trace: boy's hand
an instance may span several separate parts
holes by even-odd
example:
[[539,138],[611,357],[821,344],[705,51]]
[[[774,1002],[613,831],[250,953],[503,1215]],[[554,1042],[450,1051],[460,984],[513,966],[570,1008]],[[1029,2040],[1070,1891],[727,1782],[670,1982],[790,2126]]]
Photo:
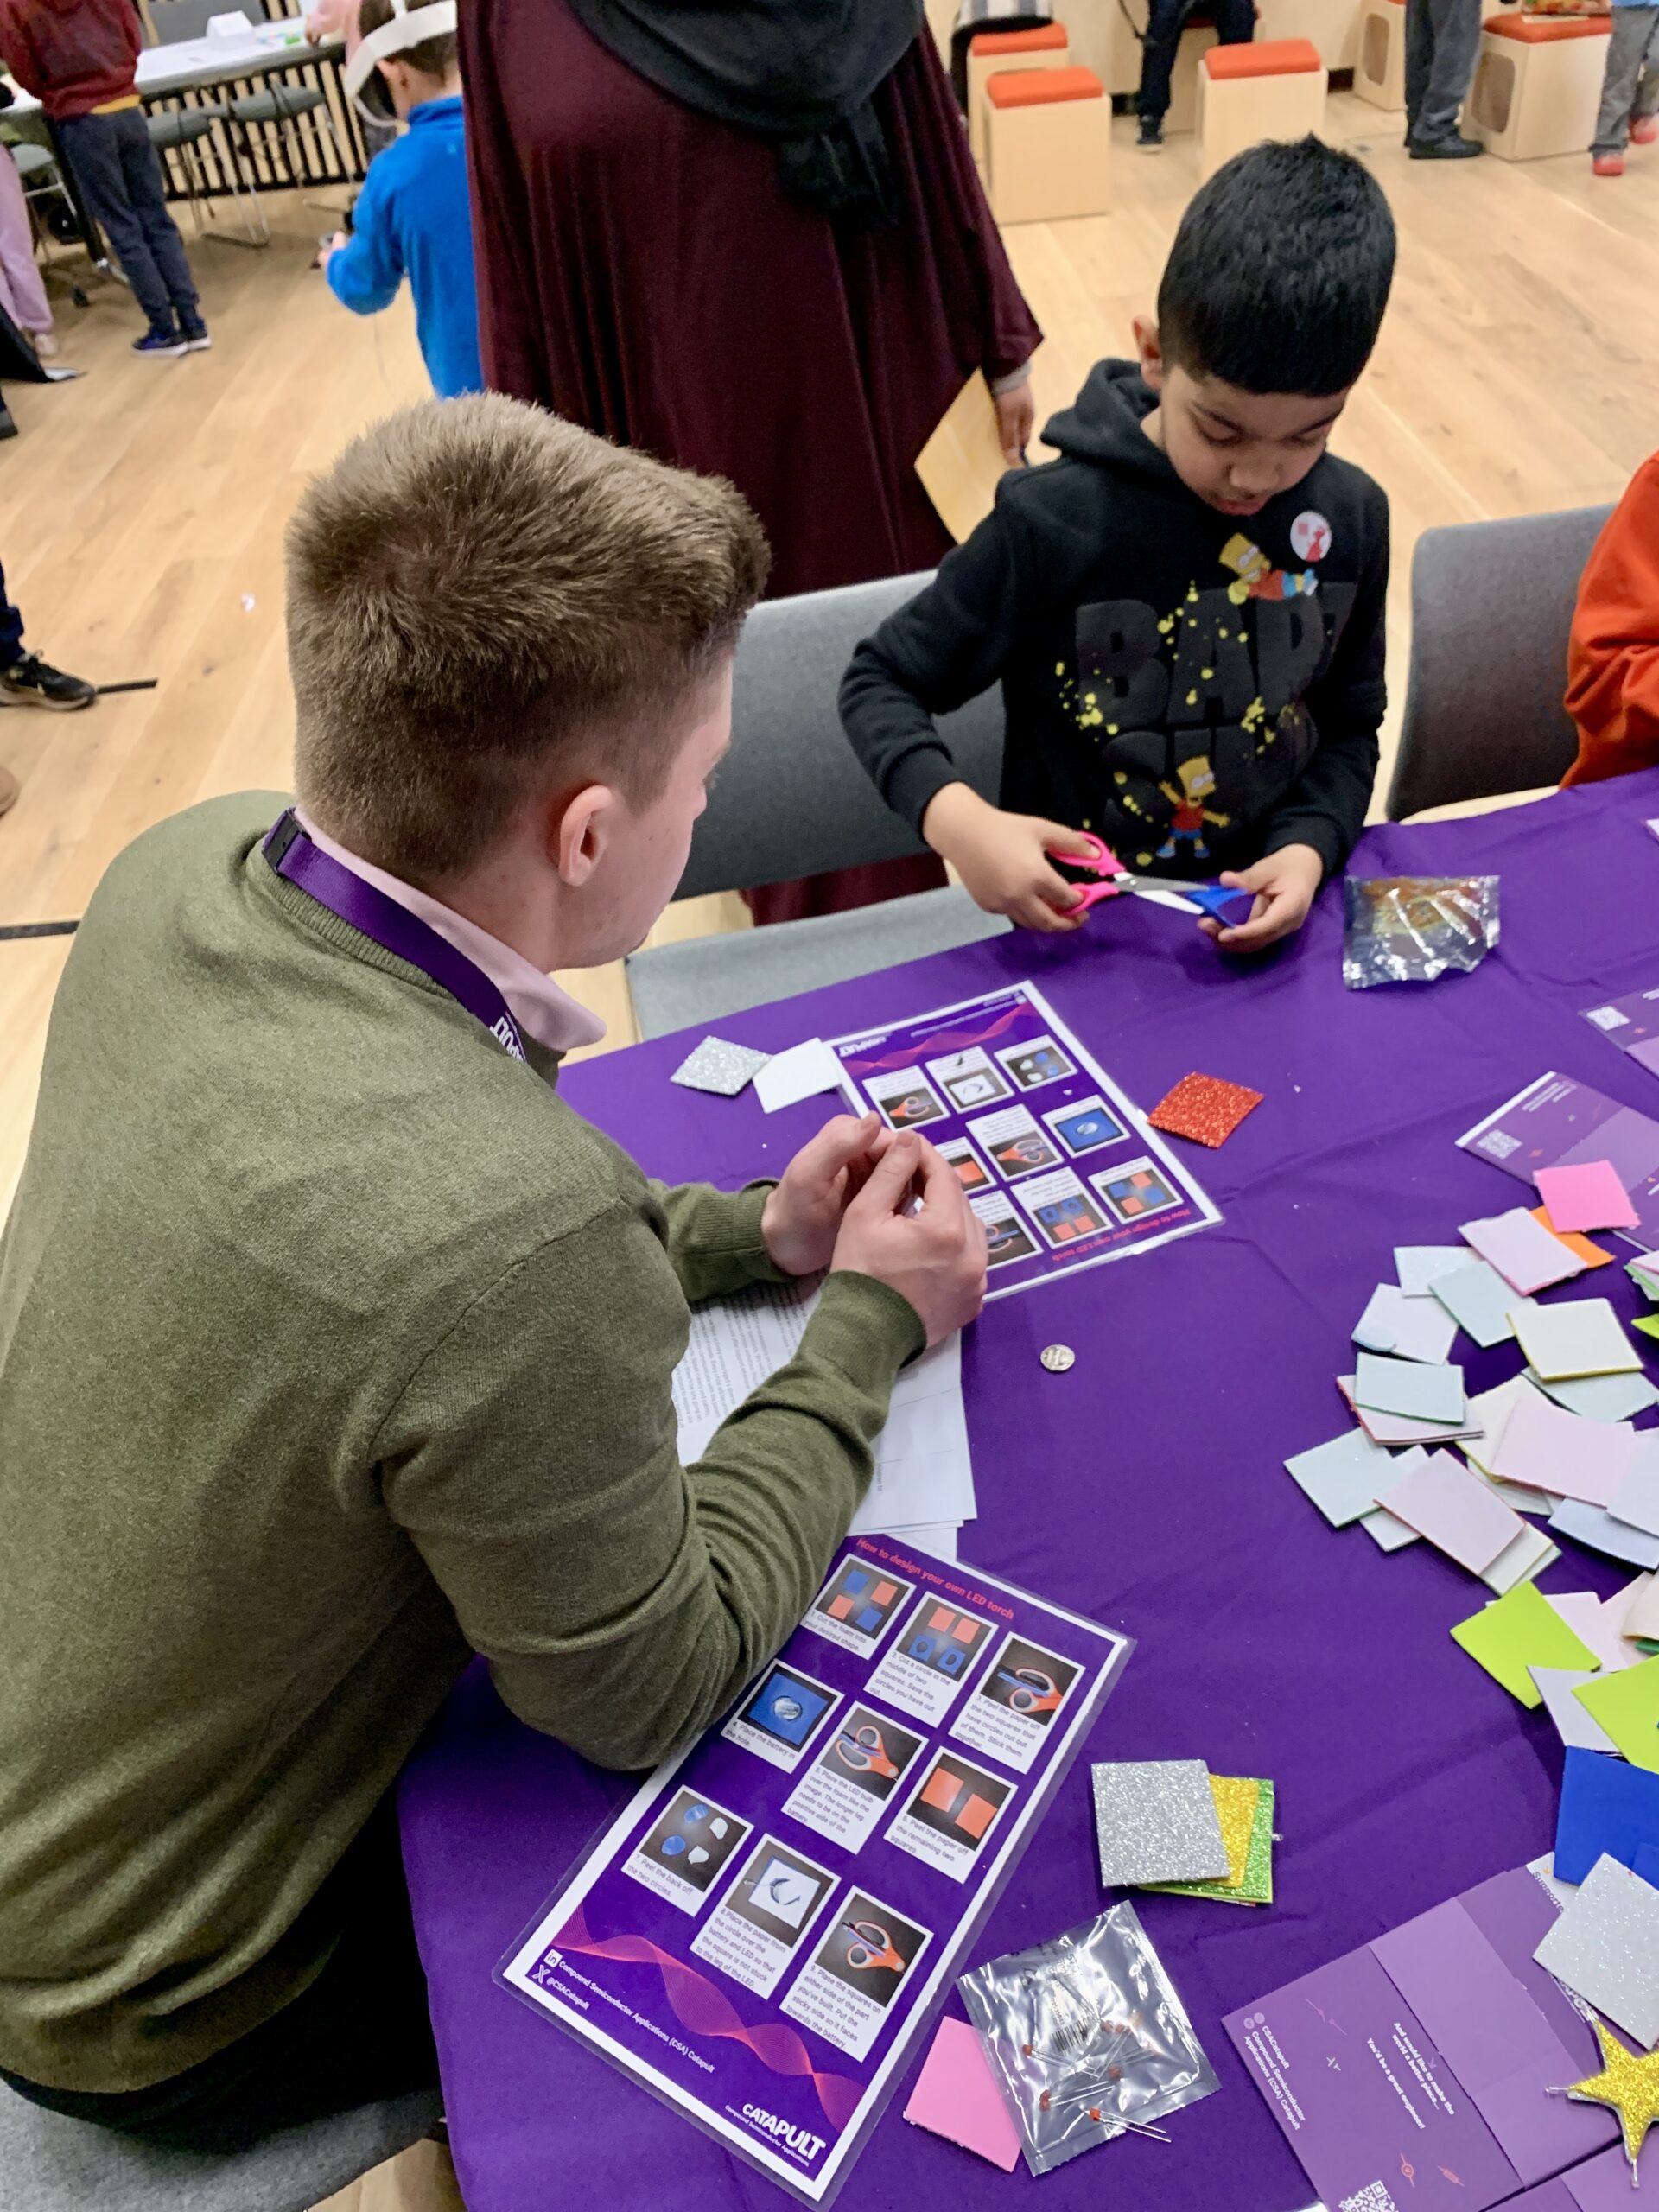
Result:
[[995,397],[994,401],[1000,442],[1006,465],[1011,469],[1024,465],[1035,424],[1035,404],[1028,378],[1017,386]]
[[914,1132],[895,1134],[861,1190],[849,1205],[835,1245],[832,1271],[858,1272],[881,1281],[907,1300],[922,1321],[930,1347],[976,1317],[983,1301],[987,1281],[986,1232],[953,1169],[931,1144]]
[[315,266],[326,271],[328,262],[334,253],[345,248],[350,242],[346,232],[337,231],[331,239],[321,242]]
[[761,1232],[770,1259],[785,1274],[795,1276],[815,1273],[830,1266],[848,1203],[862,1188],[873,1166],[893,1142],[893,1135],[873,1112],[860,1121],[844,1114],[831,1120],[794,1156],[764,1204]]
[[1259,950],[1300,929],[1322,883],[1325,871],[1321,855],[1311,846],[1291,843],[1241,873],[1224,872],[1219,880],[1224,886],[1255,893],[1255,902],[1248,920],[1230,928],[1208,917],[1198,926],[1224,950],[1247,953]]
[[1082,924],[1084,910],[1076,911],[1080,893],[1052,867],[1046,849],[1085,859],[1092,856],[1091,842],[1077,832],[1044,818],[1007,813],[986,803],[967,784],[955,783],[942,789],[928,804],[921,827],[925,841],[955,868],[976,904],[988,912],[1005,915],[1021,925],[1052,933],[1073,930]]

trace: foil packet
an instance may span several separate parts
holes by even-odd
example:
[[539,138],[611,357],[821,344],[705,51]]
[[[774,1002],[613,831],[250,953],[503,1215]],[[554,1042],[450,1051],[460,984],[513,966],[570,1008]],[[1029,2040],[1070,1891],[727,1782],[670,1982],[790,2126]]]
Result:
[[1476,968],[1500,939],[1499,878],[1488,877],[1344,879],[1344,982],[1352,990],[1392,982],[1431,982],[1451,969],[1467,971]]
[[1163,2116],[1211,2094],[1219,2084],[1180,2001],[1132,1906],[1125,1902],[1044,1944],[991,1961],[960,1979],[957,1986],[1017,2126],[1028,2169],[1038,2176],[1125,2132],[1144,2132],[1167,2139],[1155,2125]]

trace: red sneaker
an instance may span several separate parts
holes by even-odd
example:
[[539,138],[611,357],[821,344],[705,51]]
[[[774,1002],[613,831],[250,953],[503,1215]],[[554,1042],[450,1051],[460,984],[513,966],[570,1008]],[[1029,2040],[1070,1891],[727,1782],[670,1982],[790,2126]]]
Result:
[[1630,139],[1632,143],[1645,145],[1659,142],[1659,116],[1648,115],[1632,118],[1630,127]]
[[1619,177],[1624,173],[1624,162],[1623,155],[1618,153],[1596,154],[1592,158],[1592,171],[1597,177]]

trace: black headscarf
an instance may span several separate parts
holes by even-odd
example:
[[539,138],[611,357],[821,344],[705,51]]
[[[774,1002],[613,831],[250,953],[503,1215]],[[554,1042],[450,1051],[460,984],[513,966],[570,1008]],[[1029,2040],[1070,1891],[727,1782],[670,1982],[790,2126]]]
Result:
[[569,0],[573,13],[592,35],[640,76],[698,111],[777,143],[781,180],[791,195],[826,214],[847,220],[892,219],[896,212],[890,161],[872,97],[923,29],[922,0]]

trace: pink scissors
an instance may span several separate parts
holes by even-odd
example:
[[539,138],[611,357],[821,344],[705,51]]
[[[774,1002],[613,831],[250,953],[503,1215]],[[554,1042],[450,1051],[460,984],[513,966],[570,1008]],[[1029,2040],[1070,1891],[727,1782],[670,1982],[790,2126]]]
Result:
[[1081,893],[1070,912],[1080,914],[1105,900],[1122,895],[1154,892],[1174,893],[1224,923],[1236,923],[1246,918],[1254,902],[1254,894],[1219,885],[1128,872],[1101,839],[1090,833],[1078,832],[1090,849],[1088,854],[1059,853],[1047,848],[1047,856],[1063,868],[1101,880],[1075,887]]

